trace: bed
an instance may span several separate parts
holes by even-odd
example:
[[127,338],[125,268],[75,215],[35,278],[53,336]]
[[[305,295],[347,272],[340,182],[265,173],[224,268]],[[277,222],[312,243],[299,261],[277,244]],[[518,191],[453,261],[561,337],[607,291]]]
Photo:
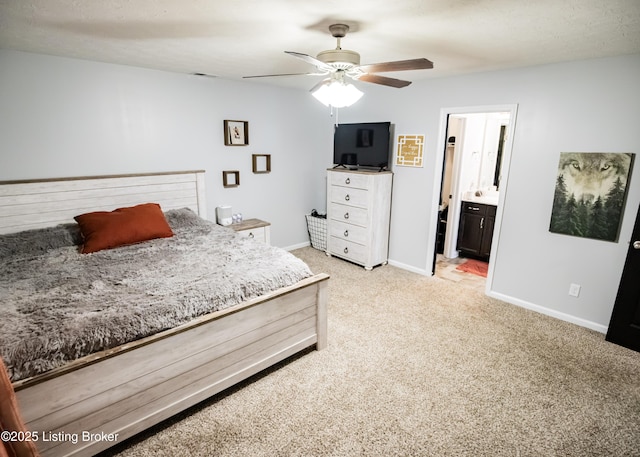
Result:
[[[309,347],[324,348],[327,343],[327,275],[300,271],[275,273],[275,265],[288,264],[289,253],[237,235],[231,230],[206,221],[203,171],[180,172],[0,182],[0,236],[4,237],[5,260],[28,259],[29,268],[43,273],[36,292],[18,294],[22,277],[11,268],[3,270],[5,321],[19,309],[23,314],[57,301],[87,300],[68,279],[76,276],[86,281],[92,303],[77,314],[92,315],[109,308],[117,319],[113,332],[136,338],[123,342],[108,334],[92,347],[75,335],[65,341],[73,326],[70,319],[55,322],[58,305],[38,319],[47,323],[44,327],[64,328],[56,338],[45,337],[46,351],[30,340],[26,350],[4,350],[23,417],[43,456],[93,455]],[[79,254],[77,226],[71,223],[76,215],[150,203],[161,206],[174,235],[91,254]],[[0,342],[24,333],[39,333],[16,322],[8,324]],[[166,309],[171,319],[161,316],[135,329],[137,317]],[[244,260],[270,263],[273,267],[263,271],[230,260],[239,253]],[[42,289],[55,293],[27,306],[21,302]],[[225,305],[202,308],[214,293],[225,296]],[[109,262],[124,262],[134,279],[125,276]],[[77,354],[65,349],[61,355],[47,353],[56,344],[61,348],[82,348]],[[34,356],[20,365],[16,361],[21,351]],[[195,258],[192,243],[201,243],[203,256]],[[134,260],[153,266],[148,274],[137,264],[129,265]],[[111,327],[98,317],[93,330]],[[25,236],[30,245],[27,255],[19,249]],[[122,301],[136,308],[128,318]],[[269,279],[271,286],[257,285],[258,277]],[[209,286],[203,290],[190,289],[192,282]],[[126,295],[112,304],[122,288]],[[197,269],[201,264],[208,268],[206,274]],[[155,260],[159,249],[165,261]],[[226,251],[208,251],[222,245]],[[73,267],[76,256],[83,265]],[[42,241],[42,233],[53,236]],[[163,262],[171,268],[163,271]],[[238,274],[243,270],[257,273]],[[14,301],[21,306],[9,307]]]

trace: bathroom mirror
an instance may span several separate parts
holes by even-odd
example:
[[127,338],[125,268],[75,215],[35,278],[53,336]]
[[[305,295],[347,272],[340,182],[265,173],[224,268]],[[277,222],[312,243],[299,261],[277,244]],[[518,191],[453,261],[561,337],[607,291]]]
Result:
[[488,118],[486,124],[484,143],[484,147],[482,153],[479,174],[477,182],[480,189],[487,189],[494,185],[496,189],[499,189],[500,173],[503,147],[507,132],[507,128],[508,118],[504,119],[498,116],[494,118]]

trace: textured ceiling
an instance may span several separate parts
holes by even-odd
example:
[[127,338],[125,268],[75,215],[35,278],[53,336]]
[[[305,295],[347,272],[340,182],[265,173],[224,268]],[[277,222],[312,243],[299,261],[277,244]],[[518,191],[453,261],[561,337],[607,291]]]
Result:
[[[315,56],[320,51],[335,48],[336,42],[328,31],[328,25],[338,22],[350,25],[351,31],[342,41],[342,47],[360,52],[363,64],[425,57],[434,62],[434,69],[384,75],[412,80],[557,62],[635,53],[640,53],[640,0],[384,0],[230,0],[0,0],[0,47],[4,48],[188,73],[201,73],[234,79],[249,75],[304,72],[314,70],[309,64],[287,55],[283,51],[295,51]],[[251,80],[255,82],[302,88],[311,88],[320,77],[295,76]]]

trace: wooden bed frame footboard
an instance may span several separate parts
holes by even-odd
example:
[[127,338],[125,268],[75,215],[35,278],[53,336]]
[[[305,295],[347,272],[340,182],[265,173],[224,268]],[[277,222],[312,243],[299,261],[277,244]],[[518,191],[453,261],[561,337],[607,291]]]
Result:
[[[33,378],[13,383],[24,421],[43,456],[89,456],[106,449],[311,346],[322,349],[327,345],[328,275],[318,274],[289,287],[282,288],[225,310],[203,316],[183,326],[83,358]],[[204,170],[0,182],[0,234],[71,222],[74,215],[89,211],[106,210],[148,202],[158,202],[164,210],[189,207],[202,217],[206,217]]]
[[14,386],[27,428],[38,437],[37,446],[43,456],[86,456],[93,455],[130,437],[310,346],[322,349],[327,345],[327,275],[319,274],[298,283],[224,311],[210,314],[184,326],[107,351],[89,356],[39,377],[17,382]]

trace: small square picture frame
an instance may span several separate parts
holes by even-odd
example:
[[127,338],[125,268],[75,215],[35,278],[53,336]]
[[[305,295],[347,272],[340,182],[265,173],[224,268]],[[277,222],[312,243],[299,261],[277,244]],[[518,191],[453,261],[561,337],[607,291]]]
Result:
[[252,170],[254,174],[263,174],[271,172],[271,154],[252,154]]
[[222,172],[223,176],[223,188],[229,188],[238,187],[240,184],[240,172],[235,170],[231,170]]
[[232,120],[224,120],[224,144],[227,146],[245,146],[249,144],[248,121]]

